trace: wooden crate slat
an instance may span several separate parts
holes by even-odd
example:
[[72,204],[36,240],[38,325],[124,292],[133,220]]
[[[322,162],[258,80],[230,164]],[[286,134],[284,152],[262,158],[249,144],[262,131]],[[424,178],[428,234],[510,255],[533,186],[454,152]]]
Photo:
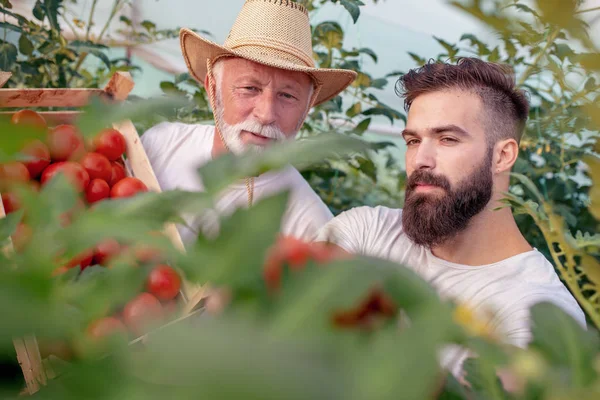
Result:
[[33,366],[25,345],[24,339],[20,338],[13,339],[13,343],[17,354],[17,358],[23,372],[24,377],[26,386],[26,390],[28,394],[32,395],[38,391],[39,391],[40,385],[35,375],[35,370]]
[[15,108],[38,107],[82,107],[89,103],[91,97],[104,95],[104,91],[101,89],[23,89],[10,88],[0,90],[0,107]]
[[[40,383],[46,385],[46,377],[42,363],[41,357],[36,339],[32,336],[21,338],[14,338],[13,341],[19,364],[23,372],[28,394],[35,394],[39,389]],[[2,250],[8,253],[13,251],[12,240],[9,238],[6,245]],[[3,204],[0,200],[0,218],[4,218],[6,215]]]
[[134,87],[134,82],[131,76],[128,72],[117,71],[111,78],[103,90],[107,94],[111,96],[114,101],[122,101],[126,100],[128,96]]
[[12,73],[8,72],[0,71],[0,88],[3,87],[10,78],[12,75]]

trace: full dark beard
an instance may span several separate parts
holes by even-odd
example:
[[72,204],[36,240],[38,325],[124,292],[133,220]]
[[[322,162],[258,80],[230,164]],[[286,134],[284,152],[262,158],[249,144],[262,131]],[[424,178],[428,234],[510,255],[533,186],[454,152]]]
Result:
[[[472,174],[461,181],[453,191],[451,185],[445,177],[433,174],[426,170],[417,170],[408,178],[402,217],[403,229],[410,239],[417,244],[431,248],[441,244],[466,229],[470,220],[484,209],[492,197],[493,183],[491,168],[492,154],[487,154],[481,165]],[[415,192],[418,183],[439,186],[445,193],[441,195]]]

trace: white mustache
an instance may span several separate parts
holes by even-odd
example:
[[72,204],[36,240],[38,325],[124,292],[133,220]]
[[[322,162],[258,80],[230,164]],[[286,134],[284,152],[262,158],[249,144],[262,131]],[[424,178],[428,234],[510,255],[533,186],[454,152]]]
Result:
[[234,125],[230,126],[233,130],[238,132],[245,131],[271,139],[276,140],[285,140],[286,136],[280,129],[273,125],[264,125],[254,120],[247,120]]

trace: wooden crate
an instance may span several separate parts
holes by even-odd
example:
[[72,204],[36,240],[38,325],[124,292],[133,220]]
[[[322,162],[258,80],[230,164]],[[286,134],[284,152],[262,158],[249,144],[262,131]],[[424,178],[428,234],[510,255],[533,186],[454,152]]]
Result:
[[[2,111],[0,115],[11,115],[20,109],[33,107],[40,108],[52,107],[63,108],[75,108],[85,106],[93,96],[103,96],[114,102],[125,101],[135,85],[129,73],[117,71],[103,89],[22,89],[2,88],[10,78],[10,73],[0,71],[0,108],[14,108],[16,111]],[[159,184],[140,140],[137,130],[129,119],[112,125],[122,133],[126,142],[127,174],[136,177],[145,183],[151,192],[161,192]],[[26,384],[26,393],[34,395],[54,374],[45,368],[35,336],[22,337],[13,339],[19,363],[23,371]],[[170,324],[191,315],[206,296],[205,288],[184,281],[180,295],[181,299],[184,303],[183,316]],[[73,123],[81,111],[44,111],[39,112],[46,120],[49,126],[67,123]],[[185,251],[181,238],[174,224],[166,224],[164,231],[177,249]],[[6,215],[0,200],[0,219]],[[143,342],[147,334],[131,342],[136,343]],[[4,251],[12,251],[12,245],[10,244]]]

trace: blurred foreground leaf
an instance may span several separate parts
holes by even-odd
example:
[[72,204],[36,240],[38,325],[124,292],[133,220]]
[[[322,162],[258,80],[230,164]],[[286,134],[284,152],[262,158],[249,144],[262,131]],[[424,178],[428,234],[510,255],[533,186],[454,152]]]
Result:
[[326,158],[337,157],[342,157],[351,153],[365,150],[371,146],[367,142],[346,135],[330,134],[322,134],[317,136],[297,141],[277,143],[269,147],[259,154],[249,153],[239,156],[228,153],[198,169],[207,192],[215,194],[223,190],[229,185],[237,180],[252,176],[257,176],[267,171],[278,170],[290,165],[300,170],[314,163],[321,162]]

